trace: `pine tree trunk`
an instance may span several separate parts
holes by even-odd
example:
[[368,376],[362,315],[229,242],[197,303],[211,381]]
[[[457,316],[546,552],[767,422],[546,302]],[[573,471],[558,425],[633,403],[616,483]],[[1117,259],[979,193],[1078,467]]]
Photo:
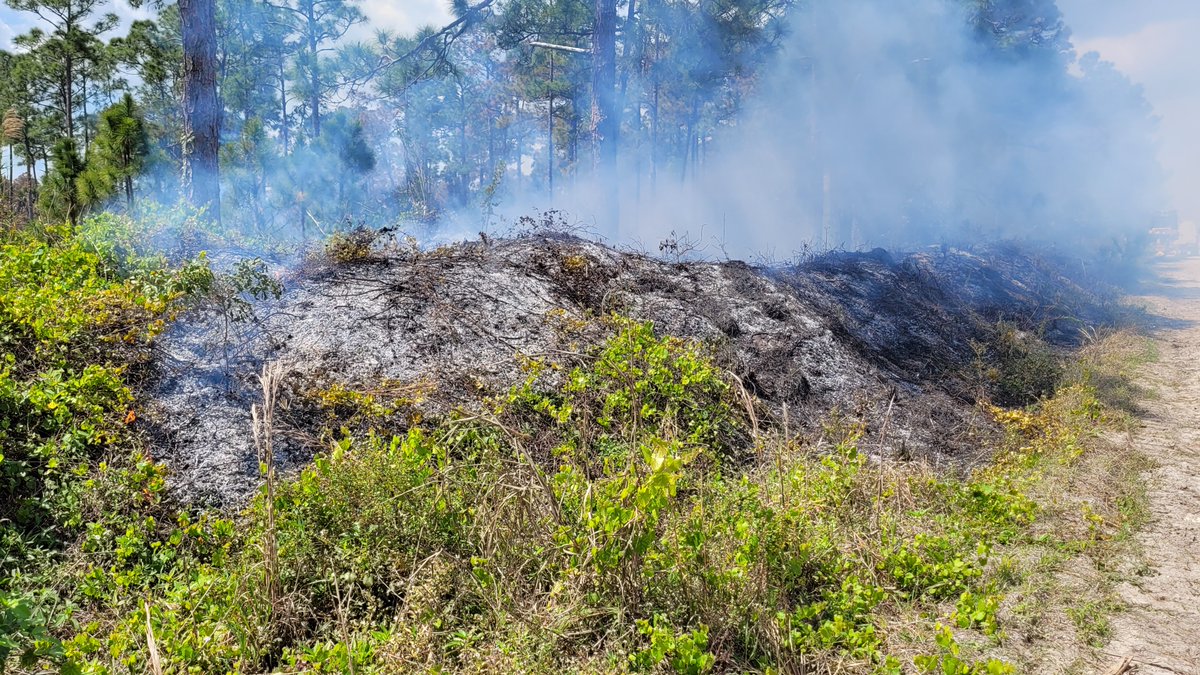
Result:
[[73,121],[73,60],[68,49],[65,59],[65,64],[63,96],[66,136],[72,139],[74,130]]
[[593,39],[593,115],[597,137],[597,170],[604,202],[600,216],[604,225],[615,230],[618,218],[618,192],[616,170],[620,123],[616,92],[616,0],[595,0],[595,19]]
[[310,67],[310,97],[311,117],[314,140],[320,136],[320,120],[319,59],[317,32],[319,28],[314,13],[314,3],[309,3],[305,6],[307,11],[306,18],[308,25],[308,45],[311,62]]
[[34,204],[37,198],[37,177],[36,160],[30,140],[27,129],[23,131],[23,140],[26,157],[26,172],[29,179],[27,187],[27,216],[30,223],[34,218]]
[[623,107],[627,99],[627,92],[630,75],[639,66],[642,51],[639,33],[639,27],[636,17],[636,0],[628,0],[624,41],[624,53],[629,62],[622,74],[620,82],[620,103]]
[[467,112],[464,92],[460,88],[459,92],[460,112],[459,146],[460,166],[458,173],[459,193],[458,200],[459,206],[466,206],[469,200],[470,168],[468,158]]
[[[653,97],[651,121],[650,178],[651,193],[656,194],[659,151],[659,123],[660,101],[660,84],[658,79],[657,70],[655,70],[653,86]],[[655,52],[655,65],[660,60],[660,46],[657,31],[654,38]]]
[[185,133],[188,137],[184,158],[184,177],[186,189],[193,205],[198,208],[203,208],[208,219],[215,222],[220,220],[220,196],[218,160],[221,112],[217,89],[216,27],[214,0],[179,0],[184,57],[183,70],[183,86]]
[[555,75],[555,60],[554,51],[550,50],[549,57],[550,73],[548,83],[549,98],[547,116],[547,160],[548,164],[547,171],[549,202],[553,204],[554,194],[554,115],[555,93],[554,89]]
[[81,77],[81,97],[80,95],[82,110],[82,127],[84,139],[83,151],[83,155],[86,159],[89,150],[90,140],[90,136],[88,124],[87,99],[87,79],[85,75]]
[[571,184],[574,185],[578,169],[579,135],[579,126],[580,116],[577,112],[579,108],[578,103],[578,93],[577,91],[571,101],[570,134],[570,142],[568,150],[568,161],[571,167]]
[[283,62],[283,58],[281,56],[279,67],[280,96],[281,104],[281,119],[280,123],[283,151],[284,156],[289,154],[289,133],[287,117],[287,100],[286,79]]
[[127,204],[127,212],[132,213],[134,209],[133,186],[133,176],[127,173],[125,177],[124,182]]

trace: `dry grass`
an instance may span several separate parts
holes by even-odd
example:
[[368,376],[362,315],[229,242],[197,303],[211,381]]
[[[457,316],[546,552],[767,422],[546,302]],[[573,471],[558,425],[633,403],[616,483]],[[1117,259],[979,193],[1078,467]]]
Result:
[[1137,369],[1156,358],[1155,344],[1148,339],[1130,332],[1117,332],[1095,338],[1083,349],[1068,378],[1088,385],[1105,407],[1102,423],[1060,462],[1045,465],[1042,478],[1031,490],[1042,510],[1029,541],[1003,552],[1000,572],[1014,584],[1002,609],[1007,637],[988,650],[1023,666],[1026,672],[1093,672],[1098,665],[1096,650],[1108,640],[1108,617],[1123,608],[1113,589],[1137,573],[1140,552],[1133,536],[1148,519],[1148,501],[1142,476],[1153,463],[1133,446],[1131,433],[1145,393],[1136,383]]
[[[1130,433],[1136,424],[1137,402],[1145,397],[1135,378],[1138,368],[1156,358],[1153,342],[1130,332],[1117,332],[1097,337],[1080,352],[1067,371],[1064,386],[1055,397],[1042,403],[1037,413],[1054,423],[1069,419],[1089,395],[1101,400],[1104,411],[1093,424],[1082,423],[1072,434],[1049,434],[1041,441],[1010,435],[1011,452],[1029,443],[1045,442],[1045,452],[1023,490],[1037,505],[1037,518],[1030,530],[1013,542],[993,551],[986,574],[988,581],[1005,597],[998,613],[1000,632],[991,637],[972,631],[956,631],[966,654],[998,658],[1018,666],[1018,672],[1094,673],[1101,660],[1097,651],[1108,638],[1108,617],[1123,609],[1113,589],[1141,568],[1137,544],[1132,536],[1147,520],[1147,498],[1141,475],[1151,467],[1150,461],[1133,447]],[[886,609],[888,652],[908,662],[929,644],[931,619],[952,617],[955,607],[953,599],[937,605],[900,603]],[[900,468],[908,480],[889,479],[891,485],[920,485],[921,466],[911,463]],[[901,513],[920,500],[897,491],[895,511]]]
[[265,365],[259,379],[262,387],[263,399],[261,406],[255,405],[251,408],[254,438],[260,466],[264,474],[265,492],[265,520],[262,542],[264,573],[264,591],[270,607],[274,610],[279,605],[279,557],[275,519],[275,492],[277,480],[274,453],[274,417],[279,390],[285,371],[280,363],[272,362]]

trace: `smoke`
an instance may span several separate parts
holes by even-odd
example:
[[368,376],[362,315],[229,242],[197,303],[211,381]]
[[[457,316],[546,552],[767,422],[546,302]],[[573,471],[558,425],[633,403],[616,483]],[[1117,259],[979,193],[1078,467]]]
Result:
[[[793,7],[781,38],[770,25],[766,49],[777,49],[752,78],[743,77],[761,59],[738,53],[714,30],[675,40],[666,72],[701,75],[651,84],[649,69],[628,68],[622,141],[616,190],[587,171],[594,160],[589,133],[589,57],[560,55],[554,82],[534,91],[513,89],[518,61],[545,70],[547,54],[501,44],[485,25],[455,44],[451,67],[424,81],[399,68],[384,71],[361,97],[332,87],[321,134],[308,133],[310,111],[290,60],[283,68],[258,34],[267,23],[235,2],[227,9],[224,48],[247,63],[221,85],[227,108],[222,143],[223,210],[236,228],[293,239],[360,222],[422,230],[415,222],[436,219],[442,238],[499,229],[526,214],[555,207],[609,240],[653,247],[673,233],[739,258],[764,253],[782,257],[802,248],[898,247],[1020,238],[1071,249],[1118,246],[1145,230],[1153,214],[1166,206],[1154,142],[1156,121],[1139,88],[1094,54],[1078,58],[1053,0],[1012,0],[984,3],[955,0],[818,0]],[[177,183],[179,148],[167,142],[179,135],[172,75],[157,81],[135,80],[161,138],[153,169],[139,183],[143,195],[168,200]],[[688,115],[678,107],[722,108],[679,157],[693,130],[670,127],[649,135],[649,89],[669,88],[676,109],[662,124],[679,126]],[[547,164],[545,96],[554,89],[558,108],[554,169]],[[147,45],[172,42],[176,20],[167,12],[160,33],[141,37]],[[369,64],[378,60],[368,45],[337,45]],[[618,222],[605,221],[614,193],[619,201]],[[397,41],[391,52],[407,52],[408,41],[379,37]],[[273,110],[259,99],[286,96]],[[554,194],[547,191],[549,174],[557,176]]]
[[[1077,60],[1054,6],[1038,17],[984,16],[982,31],[960,3],[937,0],[848,0],[814,3],[795,11],[777,63],[762,79],[738,126],[719,133],[697,179],[685,184],[661,185],[650,195],[642,185],[622,184],[621,223],[616,238],[655,241],[673,230],[699,233],[737,255],[768,251],[784,254],[804,246],[856,248],[1019,238],[1062,246],[1095,248],[1144,232],[1153,213],[1164,207],[1161,172],[1154,158],[1155,122],[1139,88],[1093,54]],[[589,185],[569,195],[567,203],[591,210],[604,192]]]
[[[1094,54],[1077,58],[1054,2],[965,3],[954,0],[828,0],[797,6],[786,19],[787,31],[733,123],[706,130],[680,164],[677,149],[647,147],[648,98],[628,95],[625,120],[642,128],[623,139],[618,182],[619,221],[607,222],[613,187],[588,171],[593,147],[557,151],[560,168],[573,161],[574,177],[547,193],[546,136],[537,112],[507,129],[517,140],[518,158],[497,170],[491,149],[464,139],[491,137],[510,61],[492,59],[496,45],[484,34],[463,40],[454,53],[456,76],[398,88],[396,125],[389,131],[387,105],[376,110],[375,151],[399,156],[385,163],[390,194],[404,197],[378,207],[421,219],[427,203],[440,203],[439,238],[469,236],[553,207],[608,239],[650,247],[679,233],[699,246],[741,258],[760,254],[783,257],[801,248],[891,248],[1018,238],[1091,255],[1106,247],[1126,250],[1165,204],[1162,173],[1155,159],[1155,119],[1139,88]],[[717,62],[730,57],[719,40],[678,48],[668,72],[720,71]],[[558,93],[575,111],[589,108],[587,59],[567,59],[558,66],[570,84]],[[648,91],[652,86],[634,73],[628,91]],[[674,157],[653,172],[646,167],[654,154]],[[301,166],[334,166],[314,155]],[[722,88],[709,82],[704,105]],[[680,82],[675,88],[702,87],[698,82]],[[677,142],[679,129],[658,142]],[[436,159],[448,146],[450,161]]]
[[1147,97],[1161,116],[1159,156],[1167,176],[1167,187],[1174,206],[1184,221],[1192,221],[1191,235],[1195,236],[1194,222],[1200,218],[1200,195],[1195,188],[1200,179],[1200,166],[1195,149],[1200,143],[1200,72],[1193,66],[1200,57],[1200,45],[1193,39],[1200,29],[1200,3],[1171,0],[1145,0],[1136,4],[1110,0],[1060,0],[1060,5],[1075,30],[1075,42],[1081,52],[1095,50],[1145,87]]

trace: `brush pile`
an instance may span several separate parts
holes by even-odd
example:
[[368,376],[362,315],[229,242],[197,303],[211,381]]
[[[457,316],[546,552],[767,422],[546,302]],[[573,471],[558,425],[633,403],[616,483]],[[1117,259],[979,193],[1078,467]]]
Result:
[[[701,340],[746,392],[755,416],[764,427],[786,422],[818,442],[831,424],[861,424],[864,450],[886,458],[948,466],[972,466],[995,428],[976,404],[983,399],[1031,400],[1045,393],[1056,362],[1045,354],[1079,340],[1086,329],[1113,321],[1104,300],[1062,274],[1059,267],[1014,248],[977,250],[933,249],[895,257],[884,251],[826,254],[786,266],[753,266],[739,262],[670,262],[561,234],[469,242],[426,251],[363,232],[337,242],[289,273],[281,299],[257,303],[251,318],[231,328],[228,312],[198,311],[178,322],[160,344],[159,375],[151,386],[149,418],[172,466],[178,493],[190,500],[218,504],[243,503],[260,480],[249,409],[260,391],[255,376],[266,361],[279,361],[286,370],[276,459],[286,468],[304,463],[333,440],[320,431],[340,424],[354,434],[354,410],[373,405],[390,417],[394,430],[446,415],[469,413],[524,381],[531,360],[569,361],[600,337],[604,317],[617,314],[652,323],[657,333]],[[1037,366],[1033,375],[1010,366]]]

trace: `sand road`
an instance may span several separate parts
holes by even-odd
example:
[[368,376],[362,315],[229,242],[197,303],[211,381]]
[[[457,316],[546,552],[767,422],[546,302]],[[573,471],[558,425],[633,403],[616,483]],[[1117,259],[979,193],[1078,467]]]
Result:
[[1146,475],[1151,519],[1138,538],[1148,568],[1132,582],[1125,582],[1116,590],[1128,608],[1112,617],[1112,639],[1103,652],[1117,658],[1129,656],[1139,675],[1182,673],[1200,675],[1200,258],[1161,265],[1161,278],[1143,299],[1150,310],[1165,320],[1155,335],[1159,348],[1159,359],[1142,370],[1142,384],[1155,395],[1143,403],[1147,413],[1132,439],[1135,446],[1156,464]]

